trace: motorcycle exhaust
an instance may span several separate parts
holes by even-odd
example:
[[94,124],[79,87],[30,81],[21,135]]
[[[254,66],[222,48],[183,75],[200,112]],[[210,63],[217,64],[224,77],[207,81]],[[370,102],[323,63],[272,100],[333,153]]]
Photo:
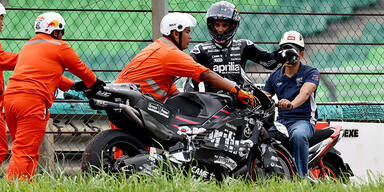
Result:
[[91,98],[89,101],[89,103],[92,109],[103,109],[101,110],[110,109],[117,109],[115,108],[123,109],[136,123],[142,127],[143,127],[143,123],[138,116],[139,112],[130,106],[128,105],[107,101]]

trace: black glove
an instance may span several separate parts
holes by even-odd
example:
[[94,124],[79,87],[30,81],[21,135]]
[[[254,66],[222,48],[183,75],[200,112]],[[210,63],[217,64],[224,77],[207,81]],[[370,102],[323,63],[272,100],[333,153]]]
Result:
[[296,50],[292,48],[293,49],[287,49],[281,50],[277,52],[277,61],[284,63],[288,61],[289,66],[290,65],[292,65],[296,64],[299,56]]
[[77,92],[83,91],[87,89],[88,89],[83,81],[76,81],[71,88],[72,90],[79,91]]
[[278,49],[273,52],[275,56],[275,60],[279,63],[283,63],[283,64],[285,63],[285,59],[284,59],[282,54],[283,50],[282,49]]
[[64,99],[69,100],[82,100],[79,96],[73,95],[65,92],[63,95],[64,95]]
[[286,52],[285,52],[287,59],[289,65],[293,65],[297,63],[299,55],[298,54],[296,50],[294,49],[286,49]]
[[90,89],[99,90],[103,90],[103,87],[107,84],[105,82],[99,79],[97,79],[95,83],[91,85],[93,86],[90,87]]
[[106,84],[102,80],[98,79],[97,79],[95,83],[93,84],[92,85],[89,89],[84,90],[84,93],[85,95],[88,99],[95,96],[96,93],[101,90],[105,90],[103,88]]

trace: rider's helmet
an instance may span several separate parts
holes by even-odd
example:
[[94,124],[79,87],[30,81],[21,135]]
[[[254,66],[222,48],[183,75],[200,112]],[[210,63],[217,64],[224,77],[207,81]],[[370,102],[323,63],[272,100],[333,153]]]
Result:
[[[232,39],[236,32],[238,28],[240,21],[240,16],[238,11],[234,5],[228,2],[224,1],[220,1],[213,4],[211,6],[208,10],[206,16],[207,20],[207,24],[208,30],[211,36],[215,41],[217,43],[224,43]],[[221,20],[226,21],[230,23],[230,25],[229,29],[222,34],[219,34],[214,27],[214,21],[216,20]]]
[[5,7],[0,3],[0,15],[5,15],[6,13]]
[[284,49],[284,47],[288,46],[296,49],[297,50],[303,51],[304,49],[304,40],[302,36],[299,32],[295,31],[292,30],[292,31],[285,32],[282,37],[279,44],[280,46],[280,48]]
[[191,15],[187,13],[183,13],[175,12],[174,13],[170,13],[164,16],[161,21],[160,26],[160,31],[163,35],[168,36],[170,35],[172,30],[175,30],[179,32],[182,32],[185,28],[190,27],[194,27],[196,24],[196,19]]
[[36,33],[42,33],[49,34],[49,35],[55,30],[59,30],[64,32],[65,21],[63,17],[59,14],[55,12],[47,12],[38,16],[35,22],[34,28]]

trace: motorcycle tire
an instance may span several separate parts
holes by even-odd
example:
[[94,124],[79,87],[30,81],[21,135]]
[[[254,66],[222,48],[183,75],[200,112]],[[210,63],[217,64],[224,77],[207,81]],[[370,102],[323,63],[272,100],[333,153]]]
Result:
[[114,171],[113,168],[117,157],[116,157],[115,153],[117,150],[121,150],[123,155],[131,157],[135,156],[139,154],[144,154],[148,153],[146,146],[137,139],[133,137],[127,133],[123,130],[117,129],[112,129],[98,133],[88,144],[82,156],[81,167],[82,172],[98,172],[102,170],[109,173]]
[[[285,151],[278,148],[275,148],[275,152],[277,153],[278,157],[278,159],[282,167],[283,172],[281,173],[276,173],[276,176],[286,179],[293,179],[294,177],[296,167],[291,163],[293,162],[288,159],[290,159],[286,152]],[[251,169],[249,174],[253,182],[254,181],[263,180],[267,178],[265,172],[262,167],[263,166],[261,161],[260,154],[261,153],[252,153],[250,154],[251,164],[249,164],[249,165]]]
[[324,159],[323,161],[324,167],[326,171],[325,174],[321,174],[321,171],[319,166],[317,164],[313,169],[312,167],[311,172],[314,178],[317,179],[323,180],[324,179],[329,179],[340,180],[344,183],[345,183],[349,182],[349,178],[348,173],[343,173],[342,168],[341,166],[336,163],[338,162],[334,162],[330,160]]
[[279,158],[279,160],[282,166],[284,171],[282,177],[286,179],[290,180],[295,178],[296,168],[293,159],[285,149],[277,148],[275,148],[275,152],[276,152]]

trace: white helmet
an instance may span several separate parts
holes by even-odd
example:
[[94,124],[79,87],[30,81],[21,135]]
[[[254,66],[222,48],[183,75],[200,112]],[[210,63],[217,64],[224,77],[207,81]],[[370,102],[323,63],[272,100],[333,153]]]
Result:
[[304,49],[304,40],[302,36],[299,32],[295,31],[292,30],[292,31],[285,32],[281,39],[280,44],[279,42],[280,47],[287,44],[299,46],[302,49]]
[[0,3],[0,15],[5,15],[6,13],[5,7]]
[[170,35],[172,30],[178,30],[176,31],[181,32],[187,27],[194,27],[196,24],[196,19],[191,15],[187,13],[183,13],[175,12],[173,13],[169,13],[162,18],[160,25],[160,31],[163,35],[167,36]]
[[59,14],[54,12],[47,12],[38,16],[35,22],[34,29],[35,27],[35,32],[39,32],[47,34],[51,34],[54,30],[64,30],[65,22],[64,18]]

